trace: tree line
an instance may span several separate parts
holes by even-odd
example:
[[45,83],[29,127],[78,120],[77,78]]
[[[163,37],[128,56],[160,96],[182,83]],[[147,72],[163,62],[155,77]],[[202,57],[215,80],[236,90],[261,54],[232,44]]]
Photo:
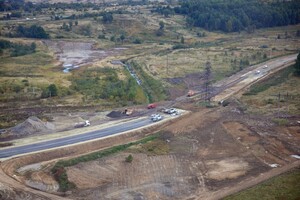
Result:
[[34,53],[36,49],[36,44],[34,42],[29,45],[16,43],[9,42],[11,41],[3,40],[1,38],[0,43],[0,55],[2,55],[3,54],[5,49],[9,49],[11,52],[10,51],[10,56],[13,57],[21,56],[29,54]]
[[11,37],[20,37],[33,38],[44,39],[48,39],[50,37],[48,33],[43,29],[43,27],[36,25],[32,25],[29,27],[21,25],[18,25],[15,30],[14,33],[10,32],[4,36]]
[[250,32],[257,28],[271,27],[298,24],[300,21],[300,5],[299,0],[283,1],[284,2],[279,1],[267,3],[262,2],[258,0],[208,0],[204,1],[192,0],[182,2],[180,6],[174,8],[175,13],[185,15],[187,18],[187,24],[191,26],[201,27],[211,31],[220,30],[226,32],[236,32],[246,30]]

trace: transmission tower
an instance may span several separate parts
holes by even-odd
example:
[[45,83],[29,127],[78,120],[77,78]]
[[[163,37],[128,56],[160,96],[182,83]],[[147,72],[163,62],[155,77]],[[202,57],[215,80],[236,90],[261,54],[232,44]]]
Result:
[[210,88],[211,80],[211,64],[208,60],[205,65],[204,81],[205,91],[205,101],[209,101],[210,103],[211,95],[211,86]]

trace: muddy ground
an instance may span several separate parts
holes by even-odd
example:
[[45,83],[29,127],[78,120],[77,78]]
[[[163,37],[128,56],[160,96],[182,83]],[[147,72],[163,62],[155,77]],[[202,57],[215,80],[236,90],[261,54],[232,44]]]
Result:
[[101,49],[97,49],[93,46],[95,46],[93,42],[81,42],[59,41],[44,41],[44,43],[49,49],[55,53],[57,60],[58,60],[62,63],[63,67],[63,68],[67,68],[71,69],[90,64],[101,60],[105,58],[110,56],[114,56],[119,54],[125,49],[119,48],[107,49],[105,50]]

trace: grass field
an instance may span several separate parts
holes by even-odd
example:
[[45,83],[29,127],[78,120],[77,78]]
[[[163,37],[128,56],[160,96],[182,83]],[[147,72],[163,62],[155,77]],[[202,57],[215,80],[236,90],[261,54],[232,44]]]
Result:
[[275,199],[280,200],[278,199],[299,200],[300,198],[300,170],[299,168],[294,170],[276,177],[270,179],[265,182],[253,187],[249,189],[228,197],[224,198],[224,200],[255,200],[259,199],[264,200],[271,200]]
[[[248,110],[252,111],[250,112],[261,113],[271,115],[275,113],[276,115],[280,114],[284,114],[293,115],[299,116],[300,112],[300,93],[298,87],[300,83],[300,78],[293,75],[294,69],[293,65],[290,67],[280,71],[270,78],[259,82],[250,87],[249,91],[248,91],[243,95],[242,100],[244,102],[249,106]],[[283,121],[277,119],[280,124]]]

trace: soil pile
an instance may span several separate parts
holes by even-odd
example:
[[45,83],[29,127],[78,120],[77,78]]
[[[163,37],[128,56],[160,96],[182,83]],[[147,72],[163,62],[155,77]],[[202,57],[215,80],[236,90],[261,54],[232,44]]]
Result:
[[22,136],[35,134],[40,133],[50,133],[54,132],[55,128],[55,127],[52,123],[46,122],[41,121],[40,119],[34,116],[33,116],[31,117],[30,117],[22,123],[21,123],[10,129],[10,133],[17,136]]
[[108,114],[106,115],[109,117],[114,118],[118,118],[124,116],[124,114],[122,112],[118,111],[113,111]]

